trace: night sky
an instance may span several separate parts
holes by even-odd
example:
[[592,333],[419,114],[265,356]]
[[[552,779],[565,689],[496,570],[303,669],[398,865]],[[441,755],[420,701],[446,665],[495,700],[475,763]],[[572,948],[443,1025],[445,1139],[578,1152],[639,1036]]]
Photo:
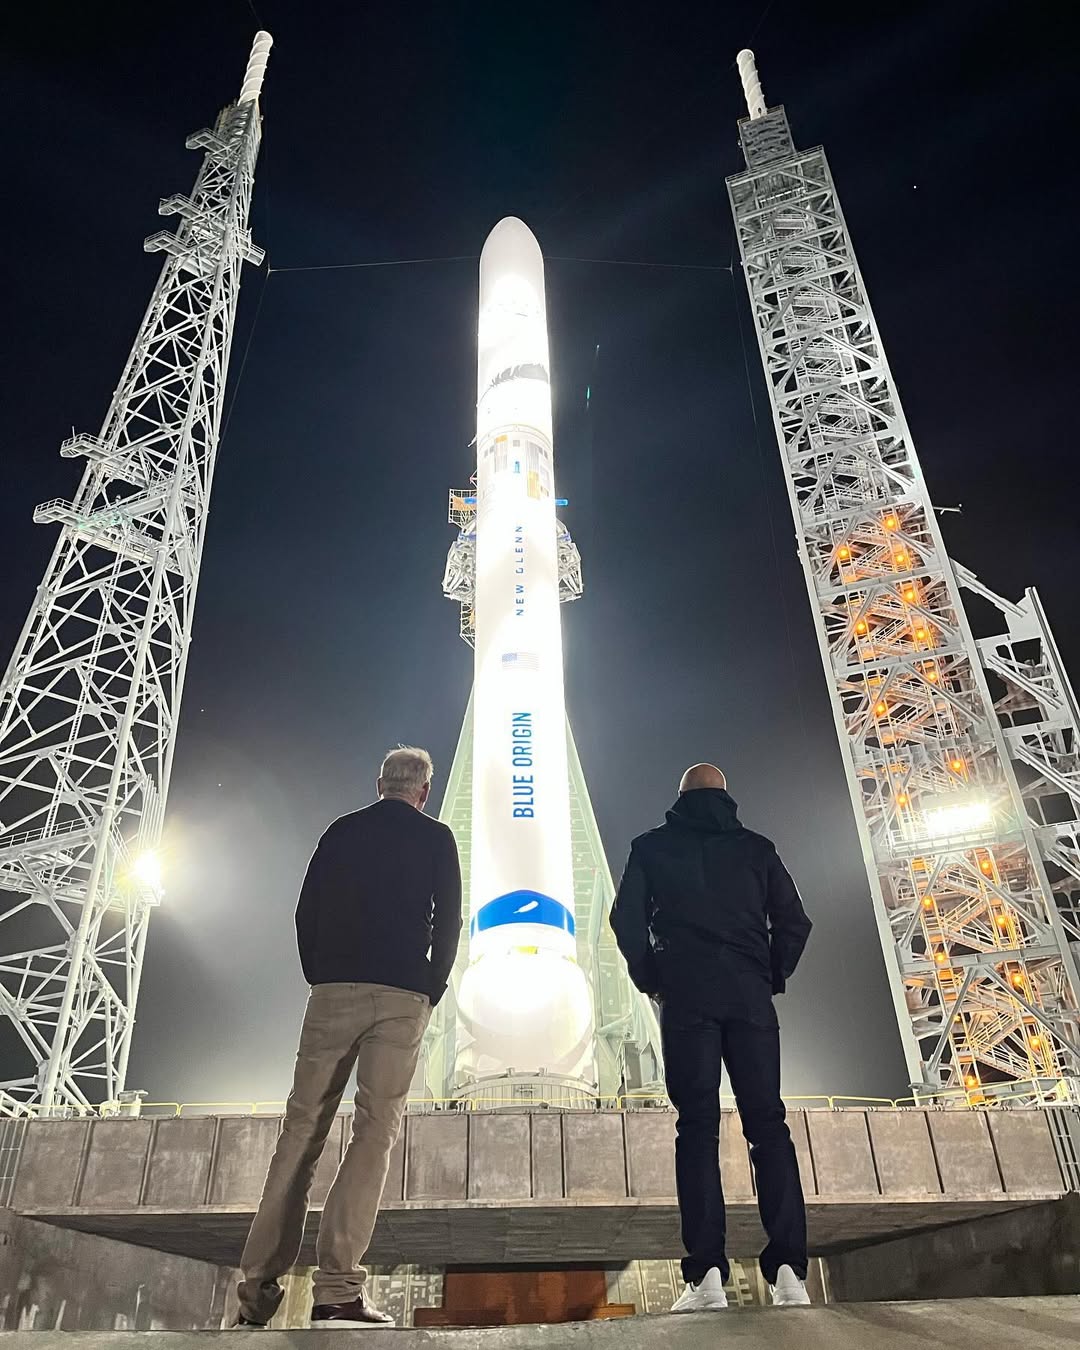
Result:
[[[735,123],[744,110],[733,56],[752,43],[770,104],[785,103],[798,146],[825,145],[935,502],[964,509],[942,519],[951,553],[1005,595],[1037,584],[1073,675],[1078,671],[1075,497],[1061,490],[1073,445],[1074,213],[1066,197],[1075,136],[1065,5],[970,3],[816,7],[760,0],[706,5],[216,3],[25,7],[3,51],[6,293],[0,659],[6,661],[56,536],[30,519],[37,502],[72,495],[80,468],[56,453],[71,429],[97,431],[161,263],[141,251],[160,197],[190,188],[198,163],[183,141],[235,96],[256,26],[273,32],[252,226],[274,269],[476,254],[503,214],[523,216],[547,253],[558,484],[584,563],[586,598],[564,611],[568,706],[609,858],[617,876],[631,838],[660,819],[688,762],[721,764],[747,824],[776,838],[817,926],[782,1011],[788,1093],[902,1094],[906,1082],[761,376],[751,334],[723,179],[742,168]],[[293,947],[292,910],[309,851],[328,820],[371,799],[380,755],[399,740],[431,748],[442,791],[469,691],[472,659],[439,587],[447,548],[446,493],[473,471],[476,263],[444,261],[403,267],[245,274],[228,395],[234,402],[219,456],[165,843],[166,901],[153,921],[129,1083],[158,1100],[248,1100],[285,1094],[305,990]],[[630,267],[562,259],[632,260],[680,267]]]

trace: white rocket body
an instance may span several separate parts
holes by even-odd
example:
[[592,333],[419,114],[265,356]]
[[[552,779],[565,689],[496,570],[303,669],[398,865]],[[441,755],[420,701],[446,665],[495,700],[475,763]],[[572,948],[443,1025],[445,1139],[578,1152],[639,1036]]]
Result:
[[505,218],[491,231],[481,255],[478,354],[474,729],[469,963],[459,989],[458,1075],[471,1081],[509,1074],[547,1074],[593,1084],[596,1076],[592,1003],[587,979],[576,961],[573,884],[554,485],[549,355],[542,253],[529,228],[517,218]]

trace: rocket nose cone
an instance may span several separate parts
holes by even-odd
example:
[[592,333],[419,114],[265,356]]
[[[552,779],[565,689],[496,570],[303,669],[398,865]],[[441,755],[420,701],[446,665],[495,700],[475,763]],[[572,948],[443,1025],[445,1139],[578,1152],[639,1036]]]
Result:
[[[543,256],[533,233],[522,220],[510,216],[500,221],[490,233],[481,252],[479,272],[478,355],[478,399],[510,372],[526,367],[538,367],[546,375],[549,362]],[[522,420],[519,412],[512,420]]]
[[535,235],[523,221],[515,217],[506,217],[495,226],[487,237],[480,258],[480,270],[482,281],[487,277],[494,278],[501,274],[509,272],[532,278],[543,277],[543,256]]

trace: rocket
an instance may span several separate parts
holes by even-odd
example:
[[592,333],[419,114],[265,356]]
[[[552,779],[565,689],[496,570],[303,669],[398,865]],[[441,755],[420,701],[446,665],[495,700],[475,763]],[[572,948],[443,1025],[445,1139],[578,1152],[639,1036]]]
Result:
[[592,1000],[587,978],[577,963],[556,524],[549,355],[543,258],[535,236],[521,220],[508,216],[487,237],[480,259],[478,329],[474,716],[469,961],[459,985],[458,1078],[472,1084],[508,1075],[545,1076],[592,1087],[596,1080]]

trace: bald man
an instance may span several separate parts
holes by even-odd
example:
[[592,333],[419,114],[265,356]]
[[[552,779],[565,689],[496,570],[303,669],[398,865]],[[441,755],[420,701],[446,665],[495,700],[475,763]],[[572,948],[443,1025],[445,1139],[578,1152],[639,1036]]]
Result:
[[635,985],[659,1005],[668,1094],[677,1110],[676,1177],[686,1257],[682,1263],[686,1287],[672,1311],[693,1312],[727,1307],[726,1220],[718,1157],[721,1071],[726,1067],[754,1164],[759,1211],[768,1240],[759,1262],[775,1305],[807,1304],[806,1216],[798,1166],[781,1099],[779,1028],[772,1000],[794,971],[812,928],[795,885],[770,840],[743,827],[723,773],[713,764],[698,764],[687,770],[665,824],[635,839],[611,914],[611,924]]

